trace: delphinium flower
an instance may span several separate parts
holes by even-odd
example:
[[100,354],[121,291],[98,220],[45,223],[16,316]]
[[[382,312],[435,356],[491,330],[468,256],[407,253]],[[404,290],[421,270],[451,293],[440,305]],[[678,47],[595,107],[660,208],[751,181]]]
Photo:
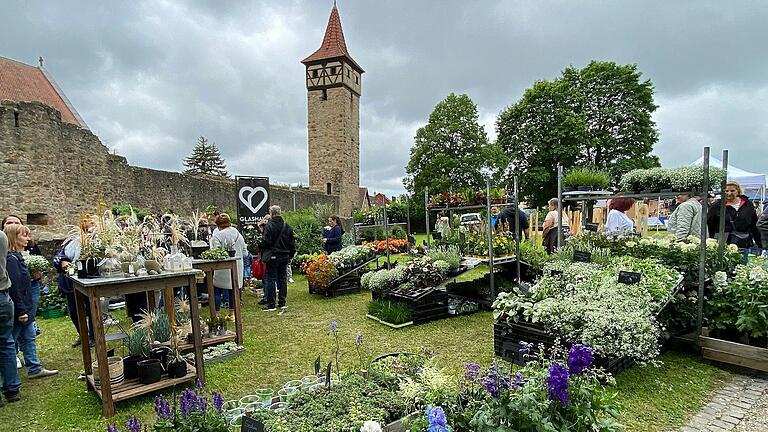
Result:
[[107,428],[107,432],[119,432],[118,428],[117,428],[116,424],[112,423],[114,424],[110,424]]
[[559,400],[564,406],[568,406],[569,390],[569,385],[568,380],[569,374],[568,370],[562,365],[558,363],[553,363],[549,369],[549,377],[547,378],[548,392],[548,400]]
[[201,389],[204,387],[204,382],[199,379],[197,379],[196,382],[196,388]]
[[204,412],[206,411],[208,407],[208,403],[207,399],[203,397],[199,397],[197,403],[197,407],[199,412]]
[[589,368],[593,361],[593,355],[591,347],[583,344],[575,344],[570,349],[567,362],[569,372],[573,374],[578,374]]
[[164,419],[170,418],[172,415],[170,405],[168,400],[160,396],[156,396],[154,405],[155,411],[158,417]]
[[523,374],[519,371],[517,371],[514,376],[514,380],[512,383],[514,387],[520,387],[524,386],[527,381],[528,380],[524,378]]
[[427,432],[448,432],[447,425],[447,421],[446,416],[444,410],[440,407],[433,407],[429,406],[426,411],[426,414],[429,425]]
[[485,377],[482,379],[488,393],[494,398],[498,398],[500,396],[501,390],[508,390],[510,382],[508,377],[503,376],[500,372],[497,364],[494,363],[489,367]]
[[198,398],[196,394],[193,390],[188,388],[183,393],[181,397],[179,402],[181,413],[183,417],[187,417],[197,409],[198,405]]
[[479,376],[480,370],[480,363],[464,363],[464,377],[465,381],[470,382],[475,382]]
[[126,428],[127,428],[129,432],[141,432],[142,428],[142,426],[138,419],[137,420],[136,416],[132,415],[128,420],[126,424]]
[[329,325],[329,329],[331,333],[335,333],[337,331],[338,325],[336,321],[332,321]]
[[213,404],[215,408],[217,411],[221,411],[223,407],[224,403],[224,399],[222,395],[221,394],[217,392],[213,392],[212,396],[213,400]]
[[360,347],[363,343],[363,335],[361,334],[357,334],[355,338],[355,346]]
[[337,333],[338,325],[336,321],[332,321],[328,327],[330,331],[329,335],[334,338],[335,342],[335,349],[334,351],[336,363],[336,369],[337,375],[340,375],[339,354],[340,350],[338,332]]

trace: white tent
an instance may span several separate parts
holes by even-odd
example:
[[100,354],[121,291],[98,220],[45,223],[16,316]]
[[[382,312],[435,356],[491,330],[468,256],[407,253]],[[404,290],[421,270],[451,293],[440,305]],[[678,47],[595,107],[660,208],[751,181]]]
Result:
[[[727,169],[727,175],[729,180],[735,180],[742,186],[744,193],[752,199],[760,199],[761,202],[765,201],[766,183],[766,174],[753,173],[728,164]],[[722,161],[715,157],[710,156],[709,166],[722,167]],[[703,156],[702,156],[690,165],[702,165],[703,161]]]

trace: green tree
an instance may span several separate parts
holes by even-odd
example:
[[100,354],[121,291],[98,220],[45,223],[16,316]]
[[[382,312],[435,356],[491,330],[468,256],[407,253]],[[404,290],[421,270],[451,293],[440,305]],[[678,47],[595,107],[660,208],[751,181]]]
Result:
[[424,188],[428,187],[431,193],[438,193],[451,190],[456,191],[466,188],[485,189],[485,182],[481,169],[486,168],[495,174],[496,181],[506,166],[506,158],[501,148],[494,144],[490,144],[483,126],[478,123],[477,106],[466,94],[458,95],[451,93],[447,98],[437,104],[430,116],[428,124],[418,129],[406,169],[407,175],[404,181],[406,189],[413,194],[415,200],[422,200]]
[[582,69],[568,67],[560,78],[550,81],[540,81],[526,91],[522,99],[499,114],[496,124],[498,136],[497,142],[506,152],[520,177],[521,195],[529,203],[540,206],[556,194],[558,162],[566,169],[580,165],[590,165],[610,172],[615,182],[621,174],[631,169],[658,166],[658,158],[650,153],[658,139],[658,132],[651,116],[657,107],[653,101],[653,86],[650,80],[641,81],[641,74],[635,65],[618,65],[613,62],[593,62]]
[[183,173],[194,175],[209,175],[223,177],[228,177],[229,175],[226,169],[225,162],[218,149],[215,143],[209,144],[208,140],[204,137],[200,136],[190,156],[185,159],[184,164],[187,168]]

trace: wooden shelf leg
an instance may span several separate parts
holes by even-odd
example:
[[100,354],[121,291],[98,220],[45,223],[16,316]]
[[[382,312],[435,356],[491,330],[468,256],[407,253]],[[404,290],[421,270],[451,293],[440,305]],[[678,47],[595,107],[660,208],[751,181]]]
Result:
[[89,290],[92,322],[95,344],[95,351],[99,368],[99,375],[101,388],[104,418],[113,416],[115,412],[111,389],[111,382],[109,374],[109,368],[106,349],[106,344],[103,324],[100,298],[95,289],[91,287]]
[[233,261],[231,264],[232,294],[230,299],[233,304],[229,306],[234,310],[235,319],[236,343],[239,345],[243,345],[242,323],[241,319],[240,292],[239,288],[240,280],[238,280],[237,267],[237,262]]
[[[199,302],[198,303],[196,280],[195,275],[189,277],[190,303],[190,316],[193,332],[193,339],[195,358],[195,363],[198,377],[203,383],[205,380],[204,364],[202,350],[202,339],[200,325]],[[211,303],[214,299],[210,299]]]
[[209,298],[208,300],[209,304],[210,318],[213,318],[217,316],[215,305],[215,297],[213,281],[214,270],[208,270],[205,272],[206,276],[206,282]]
[[[86,307],[90,306],[87,296],[75,289],[74,293],[78,318],[78,331],[81,343],[81,348],[84,366],[85,375],[92,373],[92,359],[91,357],[87,324]],[[86,379],[86,386],[88,387],[88,382]]]

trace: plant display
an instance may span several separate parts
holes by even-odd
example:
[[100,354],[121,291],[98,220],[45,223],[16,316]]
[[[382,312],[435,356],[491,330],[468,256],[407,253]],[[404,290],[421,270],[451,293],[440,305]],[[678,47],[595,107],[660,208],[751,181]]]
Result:
[[461,266],[462,256],[461,252],[458,246],[452,245],[445,246],[438,246],[431,248],[426,251],[426,255],[430,257],[434,261],[440,260],[446,262],[451,270],[456,270]]
[[169,342],[171,340],[171,336],[172,330],[170,321],[168,316],[163,309],[157,309],[154,316],[154,320],[152,324],[152,328],[155,341],[161,343]]
[[392,290],[404,282],[405,282],[408,277],[407,267],[403,266],[397,266],[389,270],[384,269],[368,273],[372,276],[367,276],[364,285],[362,278],[361,281],[362,287],[369,290],[378,292]]
[[222,248],[218,247],[217,248],[213,248],[205,251],[201,253],[201,259],[208,260],[224,260],[230,258],[228,252]]
[[339,270],[343,270],[348,268],[352,268],[371,257],[372,253],[370,247],[366,246],[353,246],[355,245],[346,247],[339,251],[331,253],[328,257],[328,260]]
[[128,334],[126,341],[126,346],[129,354],[134,356],[145,357],[143,358],[149,357],[150,347],[147,330],[138,326],[134,326]]
[[390,238],[389,240],[381,240],[369,242],[365,242],[363,245],[372,249],[374,253],[379,254],[384,254],[389,248],[389,252],[395,254],[400,253],[404,253],[408,251],[408,241],[403,239]]
[[[685,166],[677,168],[662,168],[638,169],[630,171],[623,175],[619,181],[619,185],[622,190],[629,191],[659,191],[665,189],[673,189],[679,191],[700,191],[703,184],[703,166]],[[725,178],[725,173],[721,168],[710,166],[709,179],[709,184],[714,188],[718,188]]]
[[531,266],[534,270],[538,272],[542,270],[545,263],[549,258],[545,249],[541,244],[526,240],[522,240],[519,247],[520,255],[520,260]]
[[306,267],[308,263],[312,261],[317,259],[321,254],[300,254],[295,257],[292,262],[299,270],[300,274],[306,274]]
[[587,186],[602,190],[608,187],[610,183],[610,175],[604,171],[588,167],[576,168],[569,170],[563,178],[563,187],[582,187]]
[[[487,235],[483,232],[473,232],[466,237],[465,252],[467,255],[482,256],[487,256],[489,252]],[[492,244],[494,252],[494,256],[501,256],[514,254],[515,250],[515,243],[514,236],[508,233],[494,233],[492,237]]]
[[320,255],[318,258],[312,261],[308,261],[303,268],[307,276],[307,279],[310,284],[318,289],[327,289],[331,281],[338,276],[338,272],[336,268],[330,260],[327,255]]
[[768,348],[768,273],[761,263],[748,265],[738,265],[732,278],[722,271],[715,274],[714,281],[714,289],[706,305],[706,314],[710,327],[724,331],[720,333],[736,332],[738,338],[747,343]]
[[399,302],[388,300],[377,299],[371,301],[368,305],[368,314],[386,322],[397,325],[403,324],[412,321],[412,315],[410,307]]
[[37,255],[30,255],[25,259],[29,272],[34,275],[36,273],[44,273],[48,271],[52,268],[51,264],[45,257]]

